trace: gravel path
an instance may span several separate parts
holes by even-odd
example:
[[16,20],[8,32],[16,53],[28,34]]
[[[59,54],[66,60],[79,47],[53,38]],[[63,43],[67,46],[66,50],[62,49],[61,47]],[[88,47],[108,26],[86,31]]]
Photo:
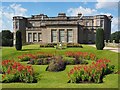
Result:
[[[115,52],[120,53],[120,48],[107,47],[104,47],[104,50],[109,50]],[[97,47],[94,45],[90,45],[88,46]]]

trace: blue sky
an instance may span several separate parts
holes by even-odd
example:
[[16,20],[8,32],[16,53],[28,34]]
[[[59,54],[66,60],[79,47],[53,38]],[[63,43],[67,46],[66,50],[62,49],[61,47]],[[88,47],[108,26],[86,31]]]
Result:
[[1,13],[2,17],[0,17],[0,18],[2,22],[2,27],[0,28],[1,30],[4,29],[8,29],[12,31],[13,31],[12,28],[12,17],[15,16],[24,16],[28,17],[35,14],[42,14],[40,13],[47,14],[49,16],[58,16],[56,15],[60,12],[64,12],[69,16],[74,16],[81,12],[84,15],[90,16],[91,15],[104,14],[110,16],[108,15],[112,15],[114,17],[112,21],[112,32],[114,32],[118,30],[118,11],[117,2],[99,2],[101,0],[96,1],[98,2],[4,2],[2,4],[1,11],[2,9]]

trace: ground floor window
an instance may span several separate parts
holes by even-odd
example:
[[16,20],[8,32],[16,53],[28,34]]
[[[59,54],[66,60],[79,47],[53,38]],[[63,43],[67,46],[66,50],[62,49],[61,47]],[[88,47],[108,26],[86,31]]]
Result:
[[57,42],[57,30],[51,30],[51,42]]
[[28,33],[28,42],[32,42],[32,33]]
[[38,34],[38,42],[42,41],[41,36],[43,34],[39,33]]
[[65,42],[65,34],[64,29],[60,29],[59,32],[59,42]]
[[73,42],[73,30],[72,29],[68,29],[67,32],[67,42],[69,43]]

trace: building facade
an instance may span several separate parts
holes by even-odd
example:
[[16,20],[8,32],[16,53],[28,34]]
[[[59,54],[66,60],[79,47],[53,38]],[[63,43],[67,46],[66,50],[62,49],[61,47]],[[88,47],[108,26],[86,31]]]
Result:
[[25,18],[27,17],[18,16],[14,16],[13,19],[14,38],[14,42],[15,40],[15,34],[17,30],[21,30],[22,34],[22,39],[23,43],[56,43],[60,42],[67,43],[93,43],[95,42],[96,34],[96,29],[99,28],[103,28],[104,32],[104,36],[105,40],[108,40],[110,38],[111,30],[111,22],[112,16],[101,15],[89,16],[82,16],[82,14],[81,13],[76,16],[66,16],[66,14],[64,13],[59,13],[58,16],[54,17],[49,17],[46,15],[42,14],[36,15],[32,15],[31,17]]

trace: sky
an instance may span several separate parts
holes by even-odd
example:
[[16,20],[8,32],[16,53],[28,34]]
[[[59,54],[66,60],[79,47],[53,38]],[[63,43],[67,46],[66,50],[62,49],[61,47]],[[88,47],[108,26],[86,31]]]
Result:
[[21,16],[30,17],[32,15],[41,14],[45,14],[49,16],[50,17],[57,16],[59,12],[63,12],[67,14],[69,16],[75,16],[79,13],[82,13],[84,17],[85,16],[88,16],[102,14],[110,16],[111,15],[113,16],[111,29],[112,33],[116,31],[118,31],[118,2],[112,2],[114,1],[108,2],[105,1],[107,0],[98,0],[95,2],[89,2],[86,0],[85,0],[82,2],[39,2],[38,0],[34,0],[34,2],[14,2],[9,2],[10,0],[9,1],[5,0],[4,2],[0,3],[0,25],[0,30],[9,30],[13,31],[13,24],[12,20],[13,16]]

